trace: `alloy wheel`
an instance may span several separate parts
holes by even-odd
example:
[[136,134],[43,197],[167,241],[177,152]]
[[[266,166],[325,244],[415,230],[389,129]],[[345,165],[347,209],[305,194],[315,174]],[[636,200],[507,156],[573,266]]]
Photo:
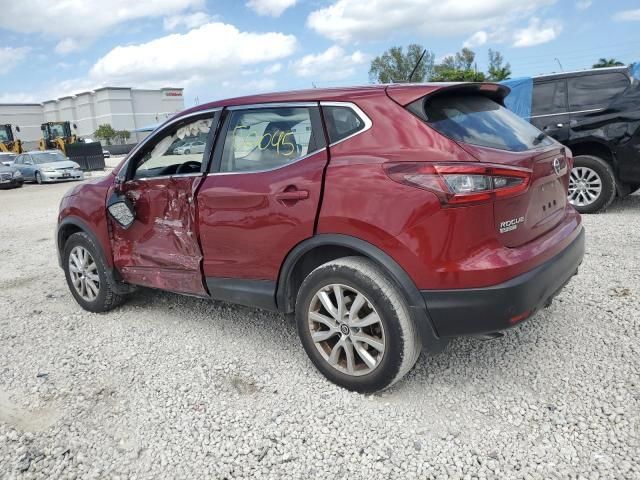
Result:
[[323,358],[334,368],[347,375],[358,376],[370,373],[379,366],[385,352],[385,332],[381,319],[370,301],[360,292],[352,287],[340,284],[330,284],[317,291],[311,301],[308,314],[308,325],[312,340]]
[[76,246],[70,252],[68,261],[68,265],[72,283],[77,293],[86,301],[93,302],[99,294],[100,288],[100,281],[97,264],[88,250],[81,246]]
[[595,170],[588,167],[581,166],[572,168],[570,175],[568,196],[570,203],[575,206],[587,206],[593,204],[600,196],[602,192],[602,180]]

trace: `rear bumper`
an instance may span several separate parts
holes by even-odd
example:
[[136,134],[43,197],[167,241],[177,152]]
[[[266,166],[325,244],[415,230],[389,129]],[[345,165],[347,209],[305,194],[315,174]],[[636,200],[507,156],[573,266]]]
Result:
[[577,271],[583,259],[585,247],[584,229],[563,251],[536,268],[500,284],[488,287],[480,288],[449,290],[425,290],[421,292],[425,300],[429,314],[439,335],[445,337],[480,334],[505,330],[530,317],[539,309],[547,304],[566,284]]

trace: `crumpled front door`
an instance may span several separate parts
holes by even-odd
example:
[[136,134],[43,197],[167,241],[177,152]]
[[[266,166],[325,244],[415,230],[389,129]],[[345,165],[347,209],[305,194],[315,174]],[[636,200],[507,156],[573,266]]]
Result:
[[128,229],[124,229],[111,219],[110,220],[114,264],[125,281],[132,284],[201,296],[208,295],[203,285],[201,266],[202,254],[198,241],[195,214],[194,192],[202,180],[202,176],[178,176],[132,180],[124,183],[120,189],[131,200],[135,209],[135,221]]

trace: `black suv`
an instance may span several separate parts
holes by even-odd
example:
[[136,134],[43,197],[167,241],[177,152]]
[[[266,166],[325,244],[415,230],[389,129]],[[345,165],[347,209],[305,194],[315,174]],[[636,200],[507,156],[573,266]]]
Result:
[[575,161],[570,179],[569,200],[580,213],[592,213],[605,208],[618,196],[624,196],[640,189],[640,81],[632,76],[630,68],[624,67],[614,67],[538,76],[533,78],[533,89],[530,121],[541,130],[572,149]]

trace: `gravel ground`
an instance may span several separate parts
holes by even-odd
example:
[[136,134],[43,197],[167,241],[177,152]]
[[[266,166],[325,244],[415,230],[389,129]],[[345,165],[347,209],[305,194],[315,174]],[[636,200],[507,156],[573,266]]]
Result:
[[368,396],[347,392],[326,382],[306,357],[291,323],[275,314],[148,290],[142,291],[121,308],[103,315],[84,313],[71,298],[56,260],[53,237],[58,201],[70,185],[27,186],[17,191],[1,191],[0,242],[0,478],[299,478],[303,479],[438,478],[627,478],[640,479],[639,409],[640,194],[616,202],[605,214],[584,217],[587,230],[587,254],[580,272],[550,307],[500,340],[458,339],[444,353],[434,357],[422,356],[411,373],[387,392]]

